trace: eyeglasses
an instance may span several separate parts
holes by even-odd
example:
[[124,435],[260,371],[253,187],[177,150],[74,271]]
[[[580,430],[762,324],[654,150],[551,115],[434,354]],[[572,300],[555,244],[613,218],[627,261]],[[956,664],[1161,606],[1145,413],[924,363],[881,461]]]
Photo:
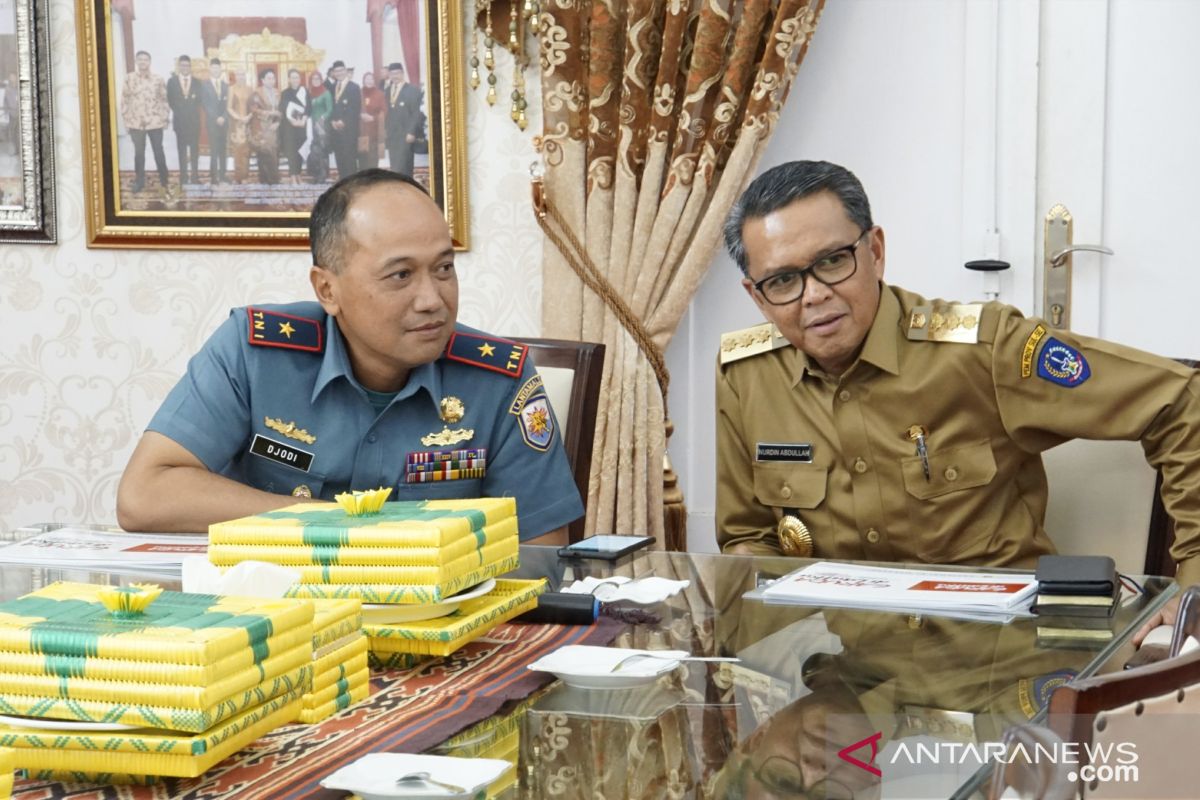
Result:
[[847,280],[855,274],[857,269],[856,249],[871,228],[862,231],[854,242],[824,255],[805,268],[780,272],[763,279],[753,284],[753,288],[771,305],[785,305],[796,301],[803,295],[806,284],[806,277],[810,275],[816,280],[827,286],[832,286]]
[[770,791],[778,795],[826,800],[854,800],[854,793],[843,784],[828,778],[822,780],[806,788],[799,765],[782,756],[771,756],[766,759],[761,766],[752,773],[759,783]]

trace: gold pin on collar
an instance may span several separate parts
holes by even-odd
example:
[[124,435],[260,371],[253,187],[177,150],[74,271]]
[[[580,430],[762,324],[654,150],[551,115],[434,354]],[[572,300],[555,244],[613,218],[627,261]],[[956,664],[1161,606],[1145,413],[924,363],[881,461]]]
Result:
[[270,429],[278,432],[285,436],[310,445],[315,443],[316,437],[310,434],[304,429],[299,429],[294,421],[284,423],[282,419],[276,418],[265,417],[264,422],[265,426]]
[[779,521],[777,528],[778,539],[783,553],[788,556],[807,558],[812,556],[814,548],[813,540],[811,534],[804,523],[796,516],[792,514],[784,514]]

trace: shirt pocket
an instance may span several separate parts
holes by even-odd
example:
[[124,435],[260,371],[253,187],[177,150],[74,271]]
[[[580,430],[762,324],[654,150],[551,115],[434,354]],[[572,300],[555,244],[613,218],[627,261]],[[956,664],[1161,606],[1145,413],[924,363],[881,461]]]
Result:
[[930,473],[927,481],[919,455],[904,458],[901,462],[907,507],[907,534],[892,541],[901,559],[912,558],[929,563],[957,563],[964,559],[973,560],[989,552],[998,523],[993,495],[997,466],[990,443],[986,441],[942,450],[931,449],[928,454]]
[[[283,495],[308,496],[319,498],[326,478],[324,474],[311,471],[307,472],[259,457],[251,456],[246,465],[246,479],[251,486],[267,492]],[[294,494],[302,487],[307,487],[308,494]]]
[[788,462],[757,462],[752,465],[755,496],[765,505],[777,508],[816,509],[825,500],[828,470],[821,466]]
[[397,487],[397,499],[408,500],[472,499],[483,497],[482,478],[473,478],[409,483],[404,482],[403,477]]
[[986,485],[996,476],[997,468],[990,442],[984,442],[943,450],[930,450],[928,454],[929,476],[925,475],[924,467],[920,456],[913,456],[902,459],[901,463],[905,488],[908,494],[920,500],[930,500],[946,495]]

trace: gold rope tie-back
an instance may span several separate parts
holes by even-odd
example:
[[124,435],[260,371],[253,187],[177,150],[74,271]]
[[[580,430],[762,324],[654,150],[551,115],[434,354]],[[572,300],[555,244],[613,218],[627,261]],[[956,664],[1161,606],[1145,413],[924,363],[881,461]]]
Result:
[[[669,377],[663,352],[653,340],[649,332],[608,280],[596,266],[570,227],[545,195],[544,188],[539,180],[533,183],[535,215],[543,231],[561,252],[568,264],[581,280],[601,298],[617,317],[625,329],[634,339],[653,369],[662,394],[664,419],[668,419],[667,400]],[[567,247],[559,233],[547,223],[547,217],[553,220],[562,231],[572,247]]]

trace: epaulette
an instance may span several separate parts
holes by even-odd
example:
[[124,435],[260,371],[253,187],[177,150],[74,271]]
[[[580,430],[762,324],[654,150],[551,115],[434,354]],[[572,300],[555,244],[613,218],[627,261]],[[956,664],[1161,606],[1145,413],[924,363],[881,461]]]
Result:
[[278,312],[248,307],[247,311],[248,323],[248,343],[257,346],[276,347],[318,353],[322,351],[324,345],[322,325],[317,320]]
[[979,342],[979,325],[983,311],[983,303],[970,304],[945,304],[913,306],[904,324],[907,339],[914,341],[973,343]]
[[773,351],[789,345],[788,341],[783,337],[773,323],[764,323],[752,327],[728,333],[722,334],[720,349],[720,363],[723,365],[752,356]]
[[528,349],[525,345],[505,339],[457,331],[451,337],[445,352],[447,359],[486,369],[513,377],[520,377]]

